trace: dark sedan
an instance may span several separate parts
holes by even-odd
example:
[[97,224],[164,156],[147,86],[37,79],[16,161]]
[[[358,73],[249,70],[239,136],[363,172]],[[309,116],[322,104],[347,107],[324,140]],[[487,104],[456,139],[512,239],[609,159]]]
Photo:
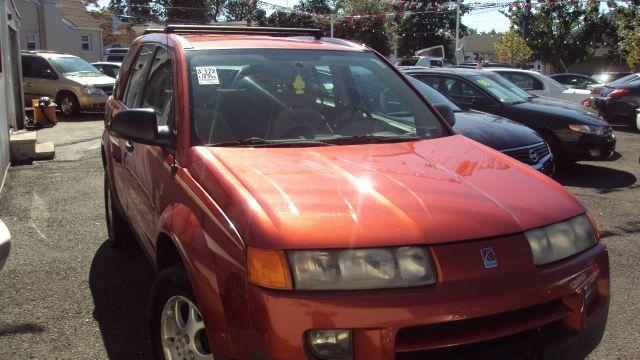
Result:
[[595,160],[609,158],[614,153],[616,140],[610,125],[605,121],[598,117],[582,111],[530,101],[518,95],[489,78],[482,75],[481,71],[457,69],[424,69],[406,71],[411,75],[433,87],[440,92],[450,97],[456,104],[465,109],[471,108],[501,116],[523,124],[537,131],[549,145],[555,158],[564,161]]
[[409,75],[408,78],[421,94],[431,102],[435,104],[443,104],[449,107],[454,112],[455,120],[453,127],[456,132],[512,157],[548,175],[552,174],[555,168],[554,160],[546,143],[535,131],[523,125],[495,115],[472,110],[463,110],[444,95],[426,84]]
[[595,105],[605,118],[611,121],[622,121],[629,124],[636,130],[640,130],[640,126],[636,116],[636,109],[640,108],[640,78],[629,82],[624,83],[608,84],[602,89],[601,96],[595,98]]

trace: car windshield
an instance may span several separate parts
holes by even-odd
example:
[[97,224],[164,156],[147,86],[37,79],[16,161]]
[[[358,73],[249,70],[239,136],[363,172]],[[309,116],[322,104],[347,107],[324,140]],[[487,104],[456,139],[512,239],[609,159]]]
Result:
[[518,95],[496,82],[490,78],[480,75],[472,75],[467,78],[485,90],[498,100],[503,103],[512,104],[524,102],[526,101],[526,98]]
[[447,105],[455,112],[463,111],[459,107],[443,94],[421,81],[409,75],[408,78],[418,91],[431,102],[437,104],[443,104]]
[[49,59],[53,65],[58,71],[64,75],[93,76],[102,75],[94,66],[82,59],[78,57],[72,56],[65,56],[61,57],[53,57]]
[[527,92],[515,84],[499,74],[494,72],[489,71],[482,75],[484,75],[519,96],[526,99],[530,99],[534,97],[533,95]]
[[439,137],[447,134],[442,124],[425,103],[389,66],[370,52],[266,49],[237,49],[233,50],[193,50],[186,52],[190,74],[190,96],[192,120],[192,135],[195,145],[228,146],[313,146],[394,141],[407,141]]

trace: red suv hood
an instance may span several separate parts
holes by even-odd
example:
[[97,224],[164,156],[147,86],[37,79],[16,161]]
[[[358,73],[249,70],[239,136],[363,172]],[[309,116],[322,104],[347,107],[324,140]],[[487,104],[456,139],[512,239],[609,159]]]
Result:
[[[194,166],[202,171],[193,175],[211,195],[221,192],[212,185],[227,187],[224,192],[232,198],[224,208],[246,243],[257,247],[286,249],[297,248],[363,247],[452,242],[516,233],[566,219],[584,212],[583,206],[558,183],[508,157],[461,136],[457,136],[417,142],[362,145],[295,148],[197,148],[196,154],[206,166]],[[223,164],[226,169],[215,168]]]

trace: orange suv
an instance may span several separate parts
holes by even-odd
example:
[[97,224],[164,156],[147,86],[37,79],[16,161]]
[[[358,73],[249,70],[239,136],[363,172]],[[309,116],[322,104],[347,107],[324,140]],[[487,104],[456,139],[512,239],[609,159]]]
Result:
[[322,36],[318,30],[185,26],[169,26],[136,39],[124,60],[113,96],[108,100],[102,150],[105,173],[105,204],[110,243],[117,247],[136,237],[158,273],[151,295],[150,330],[157,356],[164,359],[369,359],[581,357],[593,350],[603,335],[609,307],[609,255],[583,205],[559,184],[513,159],[451,131],[451,110],[429,103],[386,59],[364,46]]

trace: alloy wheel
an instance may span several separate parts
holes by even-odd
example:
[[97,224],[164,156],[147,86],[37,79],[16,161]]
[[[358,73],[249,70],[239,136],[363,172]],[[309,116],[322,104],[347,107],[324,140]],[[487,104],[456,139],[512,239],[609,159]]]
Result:
[[68,115],[72,114],[74,111],[74,105],[72,100],[68,97],[64,97],[60,106],[61,106],[61,110],[63,114]]
[[205,327],[199,310],[195,304],[184,296],[177,295],[168,299],[163,308],[161,316],[161,330],[160,332],[163,354],[166,360],[187,360],[202,359],[213,360],[213,356],[211,352],[205,331]]

